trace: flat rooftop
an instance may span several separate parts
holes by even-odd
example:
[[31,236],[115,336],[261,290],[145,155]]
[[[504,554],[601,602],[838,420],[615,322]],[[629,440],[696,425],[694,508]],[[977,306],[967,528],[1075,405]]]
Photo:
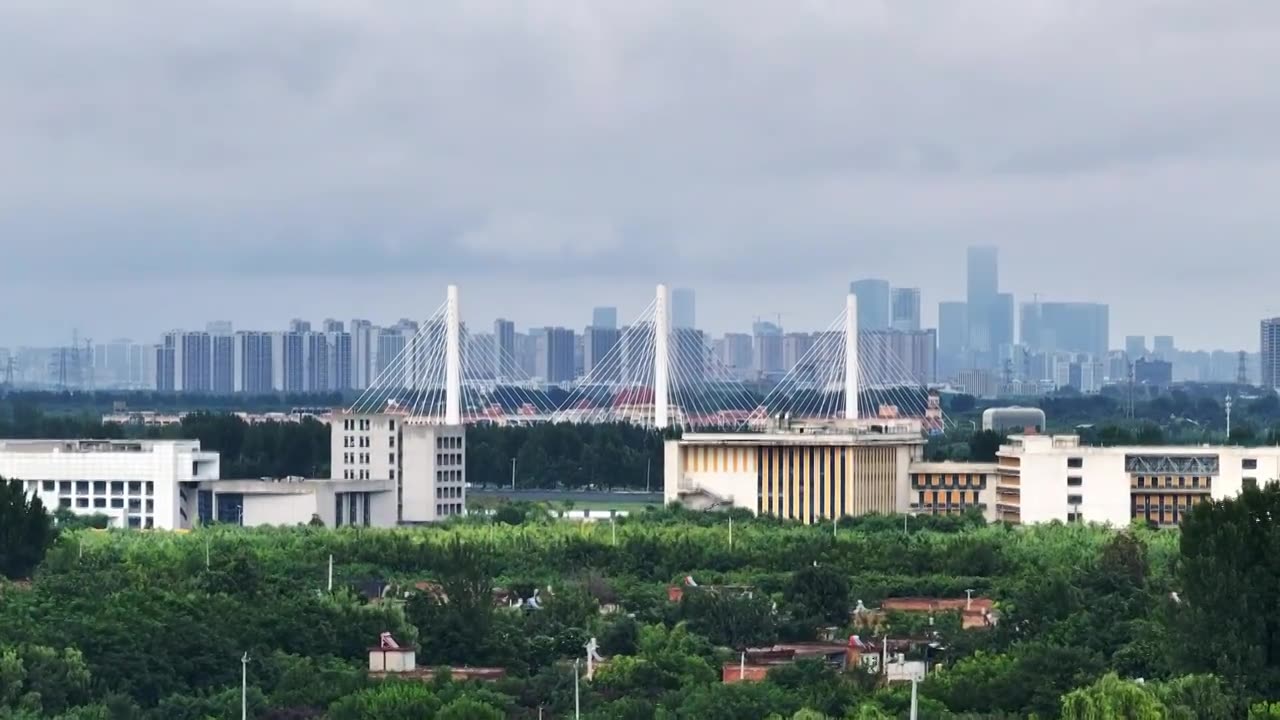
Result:
[[858,420],[845,420],[821,422],[798,422],[771,425],[765,432],[685,433],[679,440],[679,444],[740,446],[779,445],[881,445],[925,444],[921,420],[910,418],[895,418],[889,419],[869,418]]
[[47,454],[70,453],[146,453],[162,447],[194,451],[200,451],[200,442],[196,440],[105,440],[85,439],[67,440],[45,439],[0,439],[0,452],[13,453]]
[[287,478],[283,479],[229,479],[201,481],[197,488],[201,490],[211,490],[218,493],[230,493],[252,495],[293,495],[310,494],[321,488],[330,489],[336,492],[380,492],[394,490],[394,482],[390,480],[353,480],[318,478]]

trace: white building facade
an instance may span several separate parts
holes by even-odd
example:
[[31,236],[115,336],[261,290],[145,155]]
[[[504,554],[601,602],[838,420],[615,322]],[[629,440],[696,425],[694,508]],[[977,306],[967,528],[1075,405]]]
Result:
[[[402,414],[363,414],[335,413],[331,421],[331,476],[334,481],[385,481],[394,493],[395,522],[412,524],[437,521],[466,513],[465,426],[432,424],[408,420]],[[345,518],[339,514],[336,519],[339,525]]]
[[1249,487],[1258,487],[1280,479],[1280,447],[1194,446],[1136,446],[1094,447],[1081,445],[1077,435],[1015,435],[998,453],[996,468],[996,511],[993,519],[1025,524],[1055,521],[1082,521],[1124,526],[1135,520],[1163,526],[1176,526],[1188,510],[1198,502],[1234,497]]
[[198,441],[66,440],[0,440],[0,476],[12,481],[23,482],[28,493],[37,496],[50,512],[62,507],[83,515],[101,514],[110,518],[113,526],[129,528],[183,529],[192,527],[198,519],[197,486],[203,481],[216,480],[220,473],[219,453],[202,451]]

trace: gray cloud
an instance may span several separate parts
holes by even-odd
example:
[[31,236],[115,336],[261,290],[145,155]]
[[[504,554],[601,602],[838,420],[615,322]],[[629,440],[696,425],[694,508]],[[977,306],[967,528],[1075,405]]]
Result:
[[438,2],[174,3],[20,0],[0,9],[0,280],[26,309],[0,315],[0,341],[49,341],[78,327],[140,337],[217,316],[267,326],[293,315],[391,318],[429,312],[447,281],[461,283],[472,323],[507,314],[522,322],[583,324],[590,304],[615,303],[639,312],[658,280],[697,287],[700,315],[715,331],[745,326],[752,316],[780,312],[791,325],[826,326],[850,278],[870,274],[925,288],[926,306],[963,294],[963,246],[980,241],[1002,247],[1002,285],[1020,295],[1111,301],[1114,334],[1173,332],[1188,346],[1253,346],[1259,316],[1280,311],[1267,269],[1280,261],[1274,188],[1280,178],[1280,99],[1271,76],[1280,64],[1280,5],[1242,1],[943,2],[649,3]]

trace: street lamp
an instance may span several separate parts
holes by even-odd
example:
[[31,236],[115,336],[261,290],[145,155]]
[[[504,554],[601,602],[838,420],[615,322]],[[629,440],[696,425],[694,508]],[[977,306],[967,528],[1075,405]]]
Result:
[[249,656],[246,650],[242,657],[242,705],[241,720],[247,720],[247,665],[249,661]]

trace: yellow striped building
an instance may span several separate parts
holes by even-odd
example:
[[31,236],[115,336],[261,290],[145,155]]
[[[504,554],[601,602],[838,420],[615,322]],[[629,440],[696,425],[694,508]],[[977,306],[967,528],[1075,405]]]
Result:
[[665,499],[695,506],[733,505],[761,514],[811,523],[846,515],[906,512],[911,502],[909,465],[920,457],[925,440],[918,420],[896,420],[856,421],[777,428],[765,433],[723,433],[689,434],[666,443],[664,475]]

